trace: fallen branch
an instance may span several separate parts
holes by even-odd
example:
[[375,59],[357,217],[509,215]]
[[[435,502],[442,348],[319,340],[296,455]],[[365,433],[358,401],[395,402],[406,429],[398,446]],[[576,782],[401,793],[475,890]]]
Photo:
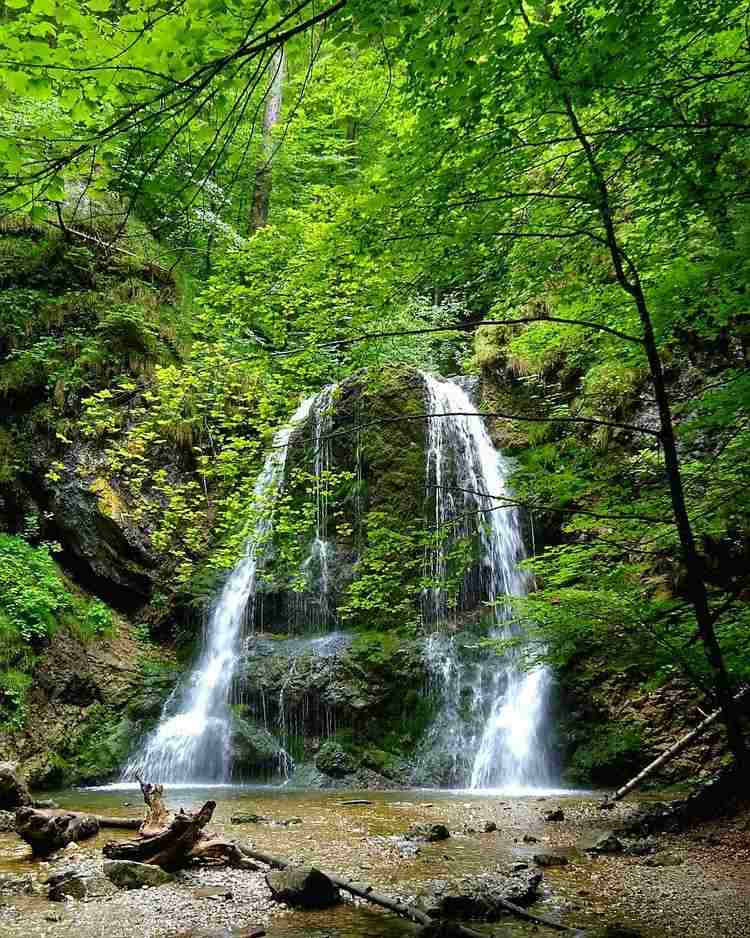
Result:
[[[654,760],[632,779],[604,800],[601,805],[602,808],[609,808],[638,786],[647,778],[686,749],[712,725],[717,721],[722,714],[722,709],[717,709],[708,716],[691,731],[686,734],[671,747]],[[749,688],[744,688],[732,698],[736,702],[743,698]]]
[[129,818],[111,817],[94,815],[99,824],[99,828],[116,828],[130,830],[138,830],[142,826],[143,822],[140,818]]

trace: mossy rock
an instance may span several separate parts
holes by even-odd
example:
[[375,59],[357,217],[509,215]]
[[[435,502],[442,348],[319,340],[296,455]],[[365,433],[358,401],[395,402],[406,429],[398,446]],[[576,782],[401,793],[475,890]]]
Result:
[[354,773],[358,767],[358,761],[352,754],[348,752],[336,740],[329,740],[322,745],[315,759],[315,765],[317,769],[325,774],[335,778],[341,778]]
[[240,777],[273,770],[278,764],[283,755],[283,751],[277,740],[267,729],[251,720],[235,716],[233,723],[232,743],[233,763],[235,773]]

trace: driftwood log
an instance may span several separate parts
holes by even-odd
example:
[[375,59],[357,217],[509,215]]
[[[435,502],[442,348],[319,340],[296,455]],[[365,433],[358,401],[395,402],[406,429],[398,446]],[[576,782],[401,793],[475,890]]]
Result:
[[[145,799],[147,792],[152,803],[147,802],[147,816],[140,828],[136,839],[128,841],[110,841],[103,846],[103,853],[108,859],[129,860],[158,866],[170,872],[183,868],[193,861],[221,860],[239,868],[257,869],[234,842],[215,836],[208,835],[204,829],[211,819],[216,806],[214,801],[207,801],[197,813],[190,813],[181,811],[173,815],[164,808],[162,786],[143,785]],[[166,825],[158,828],[155,823],[156,817],[164,817]]]
[[16,810],[15,825],[16,833],[31,846],[35,857],[47,856],[73,842],[77,842],[95,836],[101,828],[139,829],[142,823],[139,819],[109,817],[77,812],[52,809],[39,809],[31,807],[21,807]]
[[73,842],[79,841],[97,835],[100,826],[97,818],[91,815],[47,809],[37,809],[30,807],[21,807],[16,810],[15,827],[16,833],[31,846],[34,856],[39,857],[47,856]]

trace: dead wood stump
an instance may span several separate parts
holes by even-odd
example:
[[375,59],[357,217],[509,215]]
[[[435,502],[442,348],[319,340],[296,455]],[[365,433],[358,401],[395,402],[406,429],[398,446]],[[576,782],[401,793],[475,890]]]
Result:
[[22,839],[29,843],[35,856],[47,856],[72,842],[76,842],[96,835],[99,830],[99,821],[95,816],[85,814],[27,807],[21,807],[16,810],[15,830]]

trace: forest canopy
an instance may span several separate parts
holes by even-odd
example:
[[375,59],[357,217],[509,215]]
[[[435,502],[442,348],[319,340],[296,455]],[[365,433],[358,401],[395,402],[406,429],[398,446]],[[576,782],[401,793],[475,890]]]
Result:
[[[3,231],[0,394],[12,410],[44,405],[34,418],[63,438],[76,431],[99,446],[171,562],[170,588],[182,603],[202,599],[239,551],[248,523],[247,506],[264,447],[302,395],[368,367],[412,366],[447,374],[478,373],[486,384],[480,409],[517,459],[514,497],[536,524],[543,542],[530,564],[538,589],[516,605],[528,652],[564,667],[584,652],[655,683],[682,672],[723,711],[733,751],[741,759],[745,748],[732,696],[749,677],[750,409],[748,287],[750,283],[750,29],[746,5],[726,0],[493,0],[287,2],[207,0],[3,0],[0,10],[0,227]],[[17,421],[0,432],[0,480],[8,487],[24,474],[30,427]],[[176,447],[187,471],[178,478],[164,468],[165,452]],[[13,246],[19,235],[31,236],[35,254]],[[105,277],[93,270],[94,256],[108,258]],[[155,504],[138,498],[146,489],[159,494]]]

